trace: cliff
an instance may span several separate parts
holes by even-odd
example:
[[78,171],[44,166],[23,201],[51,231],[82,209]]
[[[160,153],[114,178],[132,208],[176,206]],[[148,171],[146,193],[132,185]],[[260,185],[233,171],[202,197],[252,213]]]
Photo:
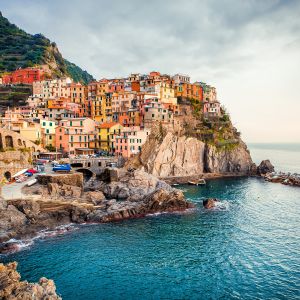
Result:
[[17,265],[16,261],[5,265],[1,263],[0,266],[0,299],[6,300],[23,299],[28,299],[43,300],[41,299],[57,300],[62,299],[56,293],[56,288],[53,280],[49,280],[46,278],[41,278],[38,283],[30,283],[26,281],[20,281],[21,277],[19,273],[16,271]]
[[[250,154],[245,143],[238,137],[231,143],[222,145],[215,143],[204,141],[194,136],[190,136],[185,132],[178,132],[158,126],[154,126],[148,139],[143,146],[140,154],[128,161],[126,166],[129,168],[143,169],[149,173],[162,178],[188,176],[198,176],[207,173],[246,175],[252,173],[253,163]],[[234,135],[234,130],[231,129]]]

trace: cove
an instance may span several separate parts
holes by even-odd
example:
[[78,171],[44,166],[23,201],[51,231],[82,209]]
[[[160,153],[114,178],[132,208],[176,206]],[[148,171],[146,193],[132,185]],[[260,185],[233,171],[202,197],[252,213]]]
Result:
[[[57,287],[57,292],[65,299],[238,299],[296,299],[300,297],[300,237],[299,232],[300,192],[299,188],[270,183],[258,178],[239,178],[237,179],[221,179],[209,181],[206,186],[178,186],[184,190],[186,198],[197,204],[195,210],[179,214],[166,214],[149,216],[145,218],[105,224],[77,226],[78,230],[52,238],[38,240],[33,246],[21,252],[0,258],[5,262],[16,260],[19,264],[18,270],[24,279],[35,282],[42,276],[53,279]],[[209,211],[202,209],[202,200],[208,197],[216,197],[227,203],[227,210]]]

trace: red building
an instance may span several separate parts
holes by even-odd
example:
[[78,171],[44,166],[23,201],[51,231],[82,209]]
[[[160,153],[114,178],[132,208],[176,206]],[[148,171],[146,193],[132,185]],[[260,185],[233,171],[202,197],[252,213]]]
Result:
[[44,80],[45,74],[43,70],[38,68],[26,68],[22,69],[18,69],[10,74],[2,76],[3,84],[21,84],[19,83],[27,84],[31,84],[35,81],[39,81]]

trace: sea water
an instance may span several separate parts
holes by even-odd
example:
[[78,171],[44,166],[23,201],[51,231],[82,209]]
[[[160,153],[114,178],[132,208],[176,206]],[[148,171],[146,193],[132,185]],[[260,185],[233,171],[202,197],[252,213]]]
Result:
[[[209,181],[206,186],[178,186],[185,191],[186,197],[196,205],[196,209],[183,213],[153,215],[142,219],[128,220],[109,224],[83,225],[76,231],[69,230],[67,234],[38,240],[31,246],[16,254],[0,257],[5,262],[15,260],[19,262],[18,268],[24,280],[36,281],[43,276],[54,279],[59,294],[65,299],[300,299],[300,188],[271,183],[259,178],[239,178],[237,179],[221,179]],[[220,199],[224,205],[223,209],[205,210],[202,206],[202,200],[208,197],[215,197]]]

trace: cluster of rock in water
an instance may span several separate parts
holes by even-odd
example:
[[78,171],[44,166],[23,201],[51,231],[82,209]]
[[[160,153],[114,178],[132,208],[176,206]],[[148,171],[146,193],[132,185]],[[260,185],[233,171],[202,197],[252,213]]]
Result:
[[262,163],[258,166],[257,171],[258,175],[262,176],[267,181],[277,183],[281,183],[285,185],[296,186],[300,187],[300,174],[294,173],[275,172],[274,166],[273,166],[269,160],[265,160],[261,162]]
[[5,264],[0,263],[0,299],[7,300],[11,300],[16,299],[21,300],[29,300],[34,299],[38,300],[42,299],[46,300],[61,300],[62,298],[56,294],[56,288],[53,280],[49,280],[44,277],[40,279],[38,283],[30,283],[26,281],[20,281],[21,276],[16,270],[17,266],[16,262]]

